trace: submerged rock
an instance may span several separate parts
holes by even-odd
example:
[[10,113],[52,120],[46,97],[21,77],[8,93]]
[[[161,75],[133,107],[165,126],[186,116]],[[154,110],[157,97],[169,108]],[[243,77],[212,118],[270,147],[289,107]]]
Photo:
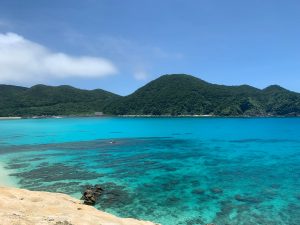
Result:
[[212,193],[217,194],[222,194],[223,192],[223,190],[219,188],[212,188],[211,191]]
[[93,186],[95,187],[87,187],[83,194],[84,195],[80,198],[83,200],[84,200],[84,204],[91,205],[95,205],[98,197],[99,197],[104,190],[98,185]]
[[240,195],[236,195],[235,198],[236,200],[241,202],[256,203],[260,203],[262,200],[258,198],[254,197],[244,196]]
[[192,194],[200,195],[205,193],[206,192],[202,189],[196,189],[192,191]]

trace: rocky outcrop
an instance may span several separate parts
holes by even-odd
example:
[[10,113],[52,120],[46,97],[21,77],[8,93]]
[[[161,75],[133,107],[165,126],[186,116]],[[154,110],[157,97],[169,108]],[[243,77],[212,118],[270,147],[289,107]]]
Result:
[[40,192],[30,191],[22,189],[4,187],[0,187],[0,211],[1,225],[155,225],[154,223],[128,218],[120,218],[115,216],[98,210],[92,206],[84,205],[81,201],[64,194],[58,193]]
[[83,194],[82,198],[80,199],[84,201],[84,204],[89,205],[95,205],[98,198],[104,190],[101,186],[97,185],[93,186],[95,187],[88,186],[90,187],[87,187]]

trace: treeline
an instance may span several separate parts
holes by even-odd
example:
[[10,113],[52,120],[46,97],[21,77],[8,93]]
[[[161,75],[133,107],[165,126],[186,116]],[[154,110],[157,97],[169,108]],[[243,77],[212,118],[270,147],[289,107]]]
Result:
[[300,115],[300,94],[292,92],[278,86],[274,85],[262,90],[247,85],[237,86],[228,86],[211,84],[190,75],[179,74],[177,75],[165,75],[149,83],[132,94],[116,100],[105,107],[105,113],[121,115],[127,114],[148,115],[203,115],[230,116],[291,116]]
[[300,115],[300,94],[285,89],[276,85],[270,86],[262,90],[247,85],[237,86],[228,86],[211,84],[195,77],[189,75],[179,74],[165,75],[149,83],[132,94],[124,97],[99,89],[90,91],[78,89],[68,86],[62,86],[54,87],[42,85],[38,85],[28,88],[5,85],[0,85],[0,116],[28,116],[51,115],[68,115],[91,114],[98,112],[102,112],[109,115],[202,115],[229,116],[295,116]]

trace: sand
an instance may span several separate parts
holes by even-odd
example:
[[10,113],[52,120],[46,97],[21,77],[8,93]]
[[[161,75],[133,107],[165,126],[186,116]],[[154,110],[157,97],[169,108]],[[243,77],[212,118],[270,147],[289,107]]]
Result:
[[31,191],[10,187],[0,187],[0,213],[1,225],[154,225],[155,223],[128,218],[120,218],[110,214],[98,210],[91,206],[83,205],[80,200],[75,199],[65,194],[58,193],[42,192]]
[[16,187],[17,185],[17,180],[9,176],[9,175],[8,171],[4,168],[4,165],[1,161],[0,164],[0,186]]

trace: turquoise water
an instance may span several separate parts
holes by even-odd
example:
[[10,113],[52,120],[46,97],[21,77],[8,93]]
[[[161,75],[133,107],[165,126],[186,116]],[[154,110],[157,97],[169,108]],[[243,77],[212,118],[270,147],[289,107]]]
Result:
[[164,225],[191,225],[211,223],[218,225],[260,225],[300,225],[300,118],[261,118],[257,119],[201,118],[75,118],[73,119],[55,119],[0,121],[0,163],[5,163],[7,170],[13,178],[18,180],[18,186],[29,189],[62,192],[78,197],[86,185],[100,184],[106,189],[99,201],[98,208],[123,217],[131,217],[158,222]]

